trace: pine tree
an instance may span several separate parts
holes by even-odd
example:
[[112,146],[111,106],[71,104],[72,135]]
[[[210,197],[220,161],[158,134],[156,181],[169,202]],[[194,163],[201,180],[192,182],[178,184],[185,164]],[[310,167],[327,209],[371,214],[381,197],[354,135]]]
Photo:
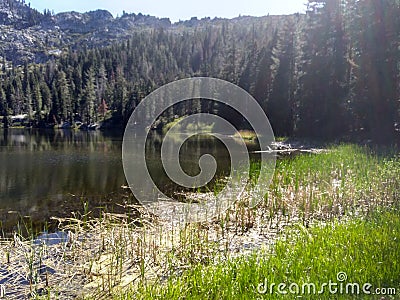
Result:
[[399,93],[398,85],[399,79],[399,69],[396,63],[398,55],[399,43],[399,3],[395,1],[375,1],[370,0],[356,2],[350,1],[349,5],[352,10],[351,18],[347,19],[351,32],[351,36],[354,48],[352,62],[354,66],[353,83],[351,88],[355,119],[358,125],[358,130],[364,133],[364,136],[372,138],[375,142],[384,143],[394,140],[396,135],[395,126],[397,116]]
[[100,113],[104,122],[106,115],[108,111],[108,107],[105,100],[103,99],[98,109],[99,115]]
[[95,119],[96,115],[95,114],[95,102],[96,102],[95,83],[94,74],[91,68],[86,72],[85,81],[85,86],[83,91],[82,100],[83,115],[85,120],[88,124],[92,123]]
[[125,109],[126,109],[126,104],[128,100],[128,97],[127,84],[125,79],[120,71],[118,71],[117,79],[116,80],[113,98],[114,99],[114,103],[115,115],[117,119],[118,120],[123,123],[125,122],[127,117]]
[[277,43],[272,52],[272,56],[275,63],[272,68],[275,72],[272,89],[266,106],[266,110],[269,119],[273,126],[274,133],[279,136],[292,136],[294,131],[295,111],[294,95],[295,83],[295,50],[296,52],[295,38],[297,24],[297,17],[292,18],[287,20],[283,29],[279,34]]
[[72,117],[72,113],[71,98],[68,80],[67,80],[65,72],[61,70],[57,72],[56,77],[56,83],[57,97],[59,104],[58,110],[56,114],[62,119],[62,120],[67,121],[67,120],[71,122]]
[[345,42],[343,30],[341,0],[333,0],[329,1],[323,0],[310,0],[307,23],[305,30],[305,39],[301,69],[302,73],[299,82],[297,93],[299,108],[298,134],[311,136],[321,138],[332,138],[341,135],[347,131],[346,121],[343,103],[346,95],[344,87],[346,80]]
[[0,86],[0,114],[3,118],[3,126],[4,128],[8,128],[8,110],[6,98],[6,94],[2,86]]

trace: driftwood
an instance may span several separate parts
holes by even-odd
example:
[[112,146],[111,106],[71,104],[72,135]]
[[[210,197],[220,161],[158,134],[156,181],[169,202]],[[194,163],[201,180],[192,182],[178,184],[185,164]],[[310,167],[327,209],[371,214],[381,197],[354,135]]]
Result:
[[286,149],[284,150],[271,150],[255,151],[251,152],[254,153],[268,153],[282,155],[292,155],[305,153],[312,154],[316,154],[325,153],[328,151],[324,149]]
[[294,156],[300,154],[318,154],[325,153],[329,150],[317,148],[308,147],[310,148],[304,148],[303,146],[292,148],[293,147],[289,144],[281,143],[277,142],[270,145],[273,147],[266,150],[256,151],[251,152],[254,153],[261,153],[274,154],[280,156]]

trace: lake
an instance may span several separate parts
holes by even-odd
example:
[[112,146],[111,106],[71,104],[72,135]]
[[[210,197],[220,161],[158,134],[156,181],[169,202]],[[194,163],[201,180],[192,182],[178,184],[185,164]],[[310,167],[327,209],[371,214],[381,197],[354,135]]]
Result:
[[[123,170],[121,154],[123,133],[117,132],[58,130],[14,129],[0,130],[0,215],[3,227],[8,229],[16,225],[20,218],[27,216],[35,223],[41,224],[53,216],[69,216],[72,211],[82,211],[84,202],[89,203],[89,208],[120,206],[114,204],[122,204],[134,200],[129,190],[121,188],[126,185],[126,181]],[[211,137],[197,136],[191,138],[183,144],[180,153],[180,159],[183,170],[192,175],[199,172],[198,160],[201,155],[208,153],[214,156],[218,163],[216,179],[229,175],[230,169],[230,158],[224,145],[218,140]],[[168,178],[163,170],[160,158],[160,149],[163,137],[154,133],[148,137],[146,144],[146,160],[150,173],[160,189],[168,195],[172,195],[179,190]]]

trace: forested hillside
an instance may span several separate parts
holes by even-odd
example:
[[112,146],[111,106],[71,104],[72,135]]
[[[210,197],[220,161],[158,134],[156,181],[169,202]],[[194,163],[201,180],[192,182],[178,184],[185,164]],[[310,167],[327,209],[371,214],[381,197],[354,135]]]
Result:
[[[42,127],[65,121],[73,122],[78,120],[89,123],[109,118],[108,124],[122,127],[137,104],[150,92],[162,85],[177,79],[193,76],[209,76],[224,79],[237,84],[250,92],[266,111],[276,135],[281,136],[297,136],[328,139],[345,138],[366,140],[370,139],[378,143],[398,142],[400,137],[400,3],[396,0],[331,0],[327,1],[310,1],[306,15],[272,16],[260,18],[242,17],[231,20],[215,20],[211,22],[197,22],[193,18],[191,26],[175,26],[170,29],[152,28],[134,31],[128,40],[105,47],[72,49],[66,54],[42,64],[7,67],[7,63],[3,62],[0,91],[0,112],[5,122],[8,116],[27,113],[32,125]],[[194,107],[178,106],[172,115],[206,111],[223,114],[223,109],[212,102]]]

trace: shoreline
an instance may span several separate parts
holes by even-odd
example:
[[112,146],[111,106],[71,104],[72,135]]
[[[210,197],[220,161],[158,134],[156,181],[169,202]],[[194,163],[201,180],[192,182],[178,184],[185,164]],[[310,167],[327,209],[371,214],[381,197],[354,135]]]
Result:
[[[400,171],[399,158],[392,158],[391,163],[383,163],[363,150],[354,146],[339,146],[330,152],[317,155],[304,155],[281,161],[265,201],[255,208],[248,206],[250,199],[246,195],[223,215],[204,223],[180,225],[166,223],[147,213],[139,206],[127,205],[126,211],[138,210],[141,216],[134,219],[123,213],[103,213],[100,218],[91,218],[89,213],[72,218],[55,218],[62,233],[55,237],[60,243],[49,244],[50,238],[39,243],[33,239],[27,241],[17,234],[11,239],[0,240],[2,256],[1,267],[8,281],[4,283],[8,291],[20,295],[26,295],[33,292],[45,296],[58,294],[62,298],[83,296],[78,291],[96,297],[119,294],[143,285],[167,282],[172,277],[179,276],[197,265],[211,266],[269,249],[274,249],[276,241],[289,236],[287,232],[307,232],[313,228],[338,222],[344,224],[356,219],[362,219],[377,210],[399,206],[394,192],[400,183],[397,175]],[[372,172],[368,178],[361,177],[365,168]],[[373,187],[367,194],[364,185]],[[343,165],[348,165],[348,170],[343,173]],[[385,186],[379,183],[385,179]]]

